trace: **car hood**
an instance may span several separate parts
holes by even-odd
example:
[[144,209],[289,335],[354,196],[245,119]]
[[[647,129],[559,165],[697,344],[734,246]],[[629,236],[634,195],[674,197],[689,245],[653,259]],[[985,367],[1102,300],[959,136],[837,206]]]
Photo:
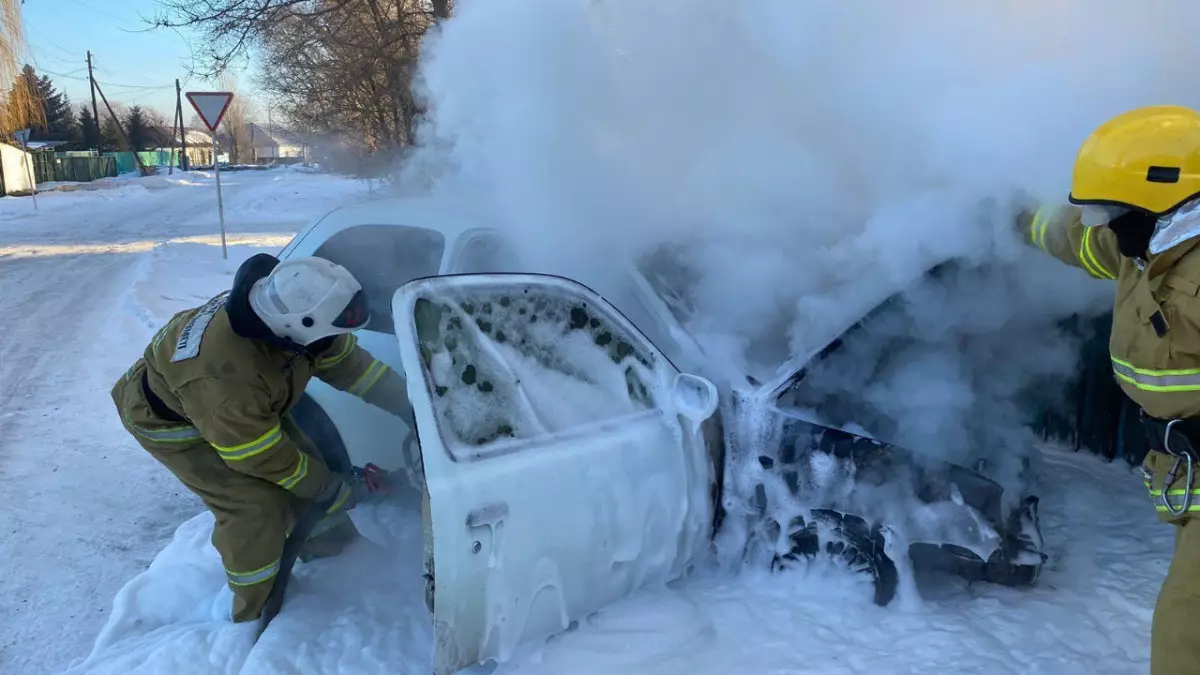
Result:
[[[739,324],[727,320],[718,326],[708,318],[712,316],[738,316],[736,304],[746,299],[727,294],[719,299],[724,306],[714,306],[712,288],[706,285],[702,260],[714,250],[750,245],[762,245],[746,238],[734,239],[724,236],[661,244],[635,260],[629,268],[645,300],[673,337],[673,358],[683,361],[676,365],[728,383],[737,391],[760,391],[765,395],[778,388],[845,333],[945,261],[940,259],[933,264],[913,263],[910,267],[881,274],[816,277],[803,293],[780,292],[773,300],[776,311],[761,313],[772,317],[769,323]],[[710,294],[708,306],[704,306],[706,293]]]

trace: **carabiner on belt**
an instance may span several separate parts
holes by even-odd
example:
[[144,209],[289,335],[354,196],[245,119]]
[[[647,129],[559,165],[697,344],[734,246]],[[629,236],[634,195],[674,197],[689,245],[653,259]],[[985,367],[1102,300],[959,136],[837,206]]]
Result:
[[[1186,450],[1181,454],[1174,451],[1171,447],[1171,434],[1173,426],[1181,420],[1175,419],[1167,423],[1163,441],[1163,446],[1166,453],[1175,457],[1175,462],[1167,475],[1162,488],[1161,499],[1164,506],[1171,515],[1177,517],[1189,511],[1191,504],[1194,475],[1193,468],[1193,458],[1190,449]],[[1186,462],[1186,479],[1182,505],[1178,510],[1173,506],[1169,497],[1170,488],[1174,483],[1178,476],[1179,467],[1182,462]]]

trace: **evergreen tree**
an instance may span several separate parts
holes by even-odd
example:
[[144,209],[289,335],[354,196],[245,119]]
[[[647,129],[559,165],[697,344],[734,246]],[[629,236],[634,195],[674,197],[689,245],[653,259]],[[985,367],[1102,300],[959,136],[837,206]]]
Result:
[[105,116],[102,126],[102,137],[100,149],[105,152],[128,151],[128,148],[123,147],[124,143],[120,130],[117,126],[116,121],[110,116]]
[[154,148],[154,137],[145,112],[141,106],[135,105],[129,108],[124,121],[125,128],[133,151],[142,151]]
[[44,108],[47,122],[44,132],[45,140],[68,140],[72,138],[76,122],[70,102],[66,94],[56,90],[51,79],[47,76],[41,76],[37,81],[37,86],[36,90]]
[[103,143],[103,139],[96,126],[96,123],[91,108],[86,104],[80,106],[79,114],[78,135],[80,148],[86,150],[96,150],[100,149]]

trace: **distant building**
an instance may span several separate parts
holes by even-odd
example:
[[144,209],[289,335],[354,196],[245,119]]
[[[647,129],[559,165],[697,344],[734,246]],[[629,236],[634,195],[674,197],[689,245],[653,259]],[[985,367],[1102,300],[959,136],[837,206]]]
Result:
[[[268,133],[268,128],[254,123],[247,123],[247,136],[250,140],[252,162],[262,164],[276,162],[290,163],[302,161],[308,151],[308,146],[303,140],[288,131],[272,126]],[[190,166],[212,166],[212,138],[208,129],[194,128],[185,128],[188,161]],[[222,126],[218,136],[218,154],[221,161],[228,161],[232,142]],[[180,140],[178,136],[172,137],[172,129],[168,127],[164,130],[163,137],[173,139],[157,150],[168,151],[173,148],[178,149]]]
[[255,123],[247,123],[247,134],[250,138],[255,163],[267,163],[273,161],[304,158],[307,150],[307,144],[296,135],[284,129],[274,126],[267,128]]

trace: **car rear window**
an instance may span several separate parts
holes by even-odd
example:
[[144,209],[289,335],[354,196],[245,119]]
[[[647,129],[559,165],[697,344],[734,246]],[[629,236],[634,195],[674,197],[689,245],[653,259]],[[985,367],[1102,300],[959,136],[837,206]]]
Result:
[[371,319],[365,330],[383,333],[394,333],[394,323],[391,304],[395,291],[410,280],[438,274],[446,241],[440,232],[425,228],[393,225],[363,224],[348,228],[333,235],[318,248],[314,255],[340,264],[352,273],[362,286],[370,305]]

